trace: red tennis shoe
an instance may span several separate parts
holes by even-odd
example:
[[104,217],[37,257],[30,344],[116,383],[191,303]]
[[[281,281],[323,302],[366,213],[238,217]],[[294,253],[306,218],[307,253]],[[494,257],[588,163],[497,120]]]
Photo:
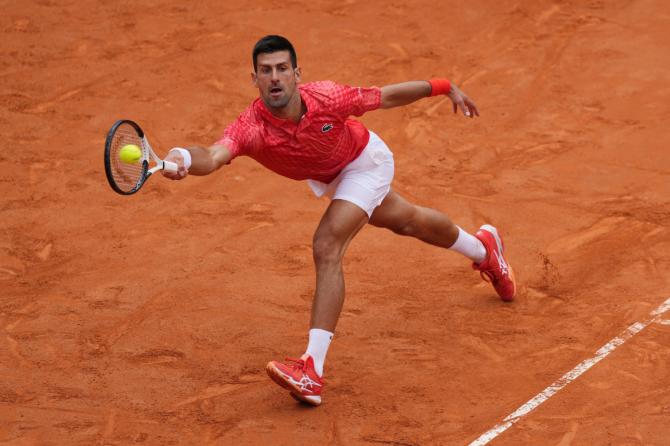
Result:
[[321,394],[324,384],[323,380],[318,376],[315,370],[313,358],[305,353],[300,359],[286,358],[286,362],[282,363],[278,361],[270,361],[266,367],[266,371],[272,380],[284,388],[290,391],[292,396],[298,400],[316,406],[321,404]]
[[504,247],[502,239],[498,233],[496,228],[490,225],[482,225],[475,235],[485,246],[487,253],[487,257],[479,264],[473,263],[473,268],[479,271],[483,279],[491,282],[495,290],[503,301],[512,301],[516,293],[516,287],[514,275],[512,268],[506,261],[503,255]]

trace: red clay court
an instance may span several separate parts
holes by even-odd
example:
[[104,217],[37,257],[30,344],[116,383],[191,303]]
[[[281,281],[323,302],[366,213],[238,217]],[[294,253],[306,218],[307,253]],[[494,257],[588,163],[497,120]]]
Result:
[[[179,1],[111,2],[34,0],[0,3],[0,145],[0,444],[5,445],[437,445],[667,445],[670,437],[670,313],[663,305],[670,297],[670,134],[670,6],[664,1],[587,1],[303,2]],[[251,48],[260,35],[283,34],[294,42],[305,81],[327,79],[361,87],[442,76],[452,79],[476,102],[483,116],[475,121],[453,116],[448,98],[424,99],[408,107],[369,113],[361,120],[388,142],[396,157],[395,189],[415,202],[443,210],[470,232],[486,221],[501,228],[520,287],[516,302],[503,304],[461,257],[369,226],[356,237],[345,259],[348,297],[326,365],[324,404],[315,410],[297,404],[265,376],[266,361],[303,353],[314,284],[310,239],[327,202],[314,199],[307,185],[272,174],[248,158],[238,159],[215,175],[177,183],[154,177],[137,195],[125,198],[110,191],[101,159],[106,131],[117,118],[132,118],[143,126],[160,155],[175,145],[210,144],[257,95],[250,81]],[[605,352],[607,345],[617,347],[544,401],[489,438],[481,438],[570,371]]]

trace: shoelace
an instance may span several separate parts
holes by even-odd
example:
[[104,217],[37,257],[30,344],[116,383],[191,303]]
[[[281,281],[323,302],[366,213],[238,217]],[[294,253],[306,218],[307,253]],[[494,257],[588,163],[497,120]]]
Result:
[[495,275],[490,271],[492,270],[480,270],[480,275],[483,280],[487,282],[494,283],[496,283]]
[[317,376],[317,380],[316,382],[311,379],[307,373],[307,366],[306,362],[302,359],[295,358],[285,357],[286,364],[293,368],[295,370],[299,370],[303,372],[303,379],[305,378],[309,381],[305,384],[305,388],[309,390],[315,387],[322,387],[325,381]]
[[303,359],[299,358],[297,358],[285,357],[285,361],[287,361],[287,365],[290,365],[292,368],[297,369],[302,371],[306,371],[306,363]]

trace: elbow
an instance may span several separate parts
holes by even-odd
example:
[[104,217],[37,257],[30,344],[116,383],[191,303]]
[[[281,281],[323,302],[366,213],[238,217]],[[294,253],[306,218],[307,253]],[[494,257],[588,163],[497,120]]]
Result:
[[381,91],[380,105],[379,109],[386,109],[391,108],[397,105],[396,103],[397,99],[394,95],[392,89],[387,87],[383,87]]
[[397,106],[397,104],[393,99],[392,97],[385,97],[387,98],[382,97],[380,104],[380,109],[388,109]]

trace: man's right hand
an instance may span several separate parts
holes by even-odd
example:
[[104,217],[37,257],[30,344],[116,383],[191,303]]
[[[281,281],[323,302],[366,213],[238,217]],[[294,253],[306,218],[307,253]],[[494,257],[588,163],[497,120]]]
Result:
[[184,159],[182,155],[179,151],[175,150],[171,150],[167,155],[163,161],[169,161],[177,164],[178,168],[177,172],[168,172],[165,170],[161,171],[164,176],[172,180],[181,180],[188,175],[188,171],[184,164]]
[[[224,165],[229,163],[233,157],[229,148],[222,144],[215,144],[206,148],[198,146],[191,146],[187,149],[182,147],[176,147],[170,150],[166,156],[164,161],[170,161],[177,164],[178,168],[177,172],[170,172],[162,171],[163,176],[172,180],[181,180],[188,175],[202,176],[210,174]],[[189,152],[184,155],[181,150]],[[188,159],[190,154],[190,164]],[[183,157],[187,157],[186,161]]]

